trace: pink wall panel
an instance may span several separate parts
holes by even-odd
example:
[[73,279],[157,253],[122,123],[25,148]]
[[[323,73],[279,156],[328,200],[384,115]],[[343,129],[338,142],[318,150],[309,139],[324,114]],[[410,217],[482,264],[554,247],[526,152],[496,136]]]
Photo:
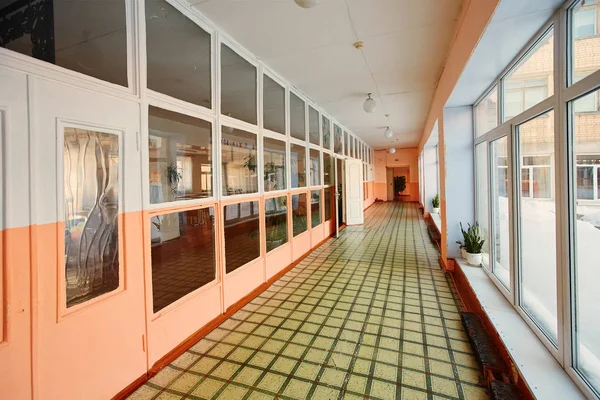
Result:
[[310,230],[297,236],[292,240],[293,254],[293,260],[296,260],[302,256],[311,249],[311,239]]
[[321,224],[310,231],[311,235],[311,248],[313,248],[319,244],[324,238],[324,232],[323,225],[325,224]]
[[293,262],[292,257],[292,245],[288,243],[277,248],[267,253],[266,258],[266,276],[267,280],[275,275]]
[[224,308],[225,310],[251,292],[260,285],[265,282],[265,263],[263,258],[259,258],[226,275],[224,281]]

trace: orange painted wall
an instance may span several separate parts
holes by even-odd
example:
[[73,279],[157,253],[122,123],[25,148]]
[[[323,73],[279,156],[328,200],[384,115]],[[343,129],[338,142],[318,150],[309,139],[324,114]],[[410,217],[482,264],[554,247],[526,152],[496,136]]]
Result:
[[417,148],[408,148],[406,149],[397,149],[395,154],[390,154],[385,150],[379,150],[375,151],[374,175],[375,179],[374,183],[375,187],[374,191],[376,198],[385,201],[390,201],[394,199],[388,199],[387,192],[386,168],[393,168],[395,176],[404,175],[407,168],[409,172],[407,179],[407,191],[404,193],[410,195],[410,201],[419,201],[419,195],[418,158],[418,152]]

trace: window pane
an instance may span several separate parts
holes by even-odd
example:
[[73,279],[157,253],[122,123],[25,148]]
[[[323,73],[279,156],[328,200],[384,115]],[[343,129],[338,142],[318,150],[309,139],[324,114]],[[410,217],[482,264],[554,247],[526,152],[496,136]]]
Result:
[[342,151],[342,142],[343,138],[342,135],[342,131],[340,127],[336,125],[334,125],[334,152],[337,154],[343,154]]
[[288,242],[287,213],[287,196],[282,196],[280,197],[265,199],[266,241],[266,250],[268,252]]
[[344,154],[348,156],[350,155],[349,146],[349,141],[348,132],[344,131]]
[[312,190],[311,193],[311,227],[314,228],[321,224],[321,215],[320,204],[321,190]]
[[4,27],[0,41],[0,46],[80,73],[123,86],[128,86],[127,69],[127,42],[125,2],[121,0],[110,0],[101,2],[67,1],[30,1],[6,0],[1,3],[0,26]]
[[229,273],[244,265],[260,256],[259,202],[253,201],[224,206],[225,243],[226,273]]
[[215,280],[216,276],[215,239],[214,208],[206,208],[152,216],[150,220],[151,224],[151,244],[153,310],[155,313],[174,302],[197,289]]
[[290,148],[291,164],[291,180],[292,188],[305,187],[306,185],[306,157],[305,148],[306,147],[294,144],[291,144]]
[[321,180],[320,167],[320,150],[310,149],[310,173],[311,173],[310,177],[311,181],[310,185],[313,186],[321,185],[320,180]]
[[263,77],[263,103],[264,111],[263,109],[264,128],[278,133],[285,134],[285,89],[275,81],[265,74]]
[[495,128],[498,124],[498,120],[497,87],[493,87],[495,88],[483,99],[475,106],[476,132],[477,137],[482,135]]
[[510,72],[504,79],[504,121],[508,120],[534,105],[540,102],[553,94],[553,28],[538,41],[538,42]]
[[[520,193],[520,210],[517,220],[519,227],[519,252],[521,277],[519,290],[522,308],[545,333],[553,343],[557,346],[557,301],[556,270],[556,205],[551,196],[554,186],[549,167],[531,167],[532,173],[528,177],[531,181],[526,183],[532,192],[533,198]],[[551,111],[525,123],[517,127],[520,153],[529,155],[542,154],[553,155],[554,143],[554,115]],[[523,167],[522,161],[519,166],[520,171]]]
[[331,125],[329,119],[328,119],[324,116],[322,116],[322,125],[323,141],[323,145],[322,143],[323,148],[330,150],[331,148]]
[[349,144],[350,145],[349,150],[349,155],[350,157],[354,157],[354,139],[351,135],[350,137]]
[[286,189],[286,142],[264,137],[263,141],[264,147],[264,189],[266,192],[270,191]]
[[[597,49],[600,42],[600,36],[598,36],[597,19],[598,6],[596,1],[592,2],[587,0],[585,2],[581,1],[577,1],[569,10],[570,18],[570,35],[572,54],[570,59],[572,78],[573,83],[577,82],[600,68],[600,58]],[[576,103],[580,103],[579,99]]]
[[120,178],[119,173],[119,137],[113,134],[75,128],[66,128],[64,132],[64,196],[65,218],[65,271],[66,305],[70,307],[115,290],[119,287],[119,239],[118,226]]
[[290,92],[290,135],[295,138],[305,141],[306,139],[305,107],[304,101],[297,96],[292,92]]
[[212,124],[206,121],[155,107],[149,106],[149,185],[150,203],[154,204],[189,199],[206,198],[212,196]]
[[319,112],[313,108],[309,106],[309,140],[311,144],[319,145],[320,143],[319,118]]
[[[598,324],[598,315],[600,315],[600,292],[598,288],[599,277],[598,246],[600,242],[600,217],[598,201],[575,201],[574,220],[570,222],[574,230],[574,248],[576,264],[572,266],[573,287],[571,288],[573,297],[575,325],[574,330],[574,349],[575,367],[597,391],[600,390],[600,372],[597,367],[600,362],[600,324]],[[575,182],[577,195],[590,200],[594,197],[593,186],[595,179],[598,189],[600,185],[597,163],[600,156],[600,125],[591,121],[588,116],[575,113],[571,118],[571,126],[574,130],[573,158],[577,161]],[[596,193],[595,199],[598,200],[600,193]],[[575,105],[583,99],[577,99]],[[596,179],[592,178],[595,171]]]
[[231,195],[253,193],[258,192],[257,157],[257,139],[255,134],[225,126],[222,126],[222,152],[222,171],[221,175],[223,195]]
[[327,186],[329,185],[333,185],[333,171],[334,169],[333,160],[330,154],[324,152],[323,155],[323,184]]
[[325,221],[330,221],[331,219],[332,214],[333,198],[333,187],[328,187],[324,189],[324,213]]
[[149,89],[195,104],[211,108],[211,36],[196,24],[164,0],[148,0],[144,3],[146,8],[147,74],[147,85]]
[[490,237],[489,233],[488,192],[488,183],[487,164],[488,160],[487,153],[487,142],[484,142],[477,145],[475,150],[476,154],[476,179],[477,201],[477,212],[476,221],[479,225],[481,237],[485,240],[482,250],[482,262],[485,268],[489,268],[489,245]]
[[492,192],[492,253],[494,256],[492,263],[492,271],[501,282],[505,285],[507,289],[510,288],[509,272],[510,268],[509,245],[509,211],[508,184],[507,149],[508,142],[507,137],[504,137],[491,142],[492,180],[491,184]]
[[292,195],[293,227],[293,235],[294,237],[306,231],[307,229],[307,195],[304,193]]
[[253,124],[257,124],[257,76],[256,67],[247,61],[231,49],[226,44],[221,44],[221,114],[229,116]]

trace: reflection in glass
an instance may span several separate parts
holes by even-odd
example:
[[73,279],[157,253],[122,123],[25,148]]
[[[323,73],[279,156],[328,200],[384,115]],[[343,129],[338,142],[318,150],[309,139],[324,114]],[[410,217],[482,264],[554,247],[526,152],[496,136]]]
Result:
[[263,108],[264,128],[278,133],[285,134],[285,89],[266,74],[263,77]]
[[97,2],[87,1],[63,1],[5,0],[0,3],[0,46],[83,74],[122,86],[128,86],[127,67],[127,22],[125,0],[113,0]]
[[308,229],[307,220],[307,197],[306,193],[292,195],[292,210],[293,232],[294,237],[304,232]]
[[256,125],[257,123],[257,76],[256,67],[235,52],[222,42],[221,47],[221,112],[222,114]]
[[320,143],[319,117],[319,112],[313,108],[309,106],[309,140],[311,144],[319,145]]
[[291,180],[292,188],[305,187],[306,185],[306,150],[304,146],[297,145],[292,143],[290,147],[291,165]]
[[[574,326],[573,339],[574,367],[596,390],[600,390],[600,372],[597,366],[600,365],[600,325],[597,320],[600,313],[600,292],[597,287],[600,280],[599,258],[600,230],[600,207],[598,206],[600,182],[600,125],[597,121],[598,114],[592,117],[583,113],[573,112],[570,119],[574,138],[570,148],[574,153],[572,157],[576,165],[569,168],[574,173],[575,194],[583,196],[590,200],[574,201],[575,212],[570,223],[574,232],[574,242],[575,262],[572,266],[572,285],[571,290],[574,307]],[[577,103],[586,101],[586,96],[574,101],[572,111],[578,109]],[[599,91],[595,91],[587,96],[597,96]],[[596,194],[592,188],[596,182]]]
[[554,68],[553,47],[553,29],[550,29],[512,70],[508,74],[504,79],[504,121],[506,121],[544,100],[553,94],[553,74]]
[[151,224],[151,249],[153,312],[155,313],[195,290],[215,280],[216,276],[215,239],[214,208],[205,208],[152,216],[150,220]]
[[[570,18],[570,35],[572,54],[570,61],[572,76],[572,83],[576,82],[596,71],[600,68],[600,61],[597,50],[600,42],[598,19],[598,0],[575,1],[569,10]],[[582,103],[580,98],[577,102]]]
[[212,126],[210,122],[151,106],[149,106],[149,185],[150,203],[154,204],[189,199],[206,198],[212,196]]
[[223,126],[222,129],[221,149],[222,157],[222,172],[221,174],[223,195],[232,195],[254,193],[258,192],[257,157],[257,138],[255,134],[241,130]]
[[501,138],[491,142],[491,152],[492,174],[491,186],[492,192],[491,198],[492,204],[492,253],[494,256],[492,263],[492,271],[499,280],[509,289],[510,283],[509,230],[509,208],[508,187],[507,136]]
[[322,144],[323,148],[330,150],[331,148],[331,124],[329,119],[324,116],[322,116],[322,126],[323,142]]
[[[532,171],[527,177],[533,181],[521,182],[521,186],[529,186],[527,191],[520,191],[519,202],[520,206],[517,221],[520,227],[519,244],[521,278],[520,283],[520,305],[556,346],[557,344],[557,322],[556,247],[556,205],[552,196],[554,183],[544,171],[550,172],[548,167],[538,168],[524,166],[545,163],[544,158],[550,159],[554,153],[554,132],[553,125],[554,115],[551,111],[516,127],[520,153],[528,156],[522,158],[518,169]],[[526,196],[531,192],[533,197]]]
[[474,107],[476,127],[476,136],[478,137],[495,128],[498,124],[498,96],[497,87],[494,87],[491,92]]
[[327,221],[331,220],[332,213],[333,199],[333,187],[328,187],[324,189],[324,213],[325,221]]
[[320,203],[321,191],[319,190],[312,190],[311,193],[311,227],[314,228],[321,224],[321,212],[320,207],[321,201]]
[[286,142],[264,137],[263,141],[264,153],[264,189],[266,192],[270,191],[286,189]]
[[320,171],[320,151],[315,149],[310,149],[310,186],[316,186],[321,184],[320,182],[321,178]]
[[334,152],[337,154],[343,154],[343,150],[342,141],[343,140],[342,131],[340,127],[336,125],[334,125]]
[[118,220],[119,206],[119,137],[113,134],[75,128],[65,128],[64,133],[64,196],[65,218],[65,266],[66,306],[71,307],[119,288],[119,224]]
[[266,241],[266,251],[268,252],[288,242],[287,206],[287,196],[282,196],[280,197],[265,199]]
[[346,156],[350,156],[350,150],[349,141],[349,137],[348,132],[344,131],[344,153]]
[[260,239],[259,216],[259,205],[258,201],[253,201],[224,206],[225,234],[225,251],[226,273],[229,273],[244,265],[260,256]]
[[147,84],[149,89],[204,107],[211,108],[211,35],[205,31],[165,0],[147,0],[145,3],[147,48]]
[[305,109],[305,102],[292,92],[290,92],[290,133],[291,137],[305,141],[306,139],[306,132]]
[[323,184],[327,186],[329,185],[333,185],[333,178],[334,168],[333,159],[331,155],[329,154],[324,152],[323,155]]

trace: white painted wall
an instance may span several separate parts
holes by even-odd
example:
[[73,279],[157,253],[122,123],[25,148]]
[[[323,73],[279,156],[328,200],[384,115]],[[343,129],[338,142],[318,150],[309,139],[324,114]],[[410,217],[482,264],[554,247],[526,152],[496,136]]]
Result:
[[473,114],[471,106],[444,108],[444,127],[446,172],[445,179],[447,238],[447,253],[449,258],[457,258],[460,254],[458,246],[455,242],[462,239],[459,223],[474,223],[474,187],[473,164]]
[[432,147],[427,147],[423,149],[423,157],[424,161],[423,169],[424,174],[423,176],[424,202],[425,212],[431,212],[433,210],[431,202],[432,200],[438,192],[438,168],[437,145]]

